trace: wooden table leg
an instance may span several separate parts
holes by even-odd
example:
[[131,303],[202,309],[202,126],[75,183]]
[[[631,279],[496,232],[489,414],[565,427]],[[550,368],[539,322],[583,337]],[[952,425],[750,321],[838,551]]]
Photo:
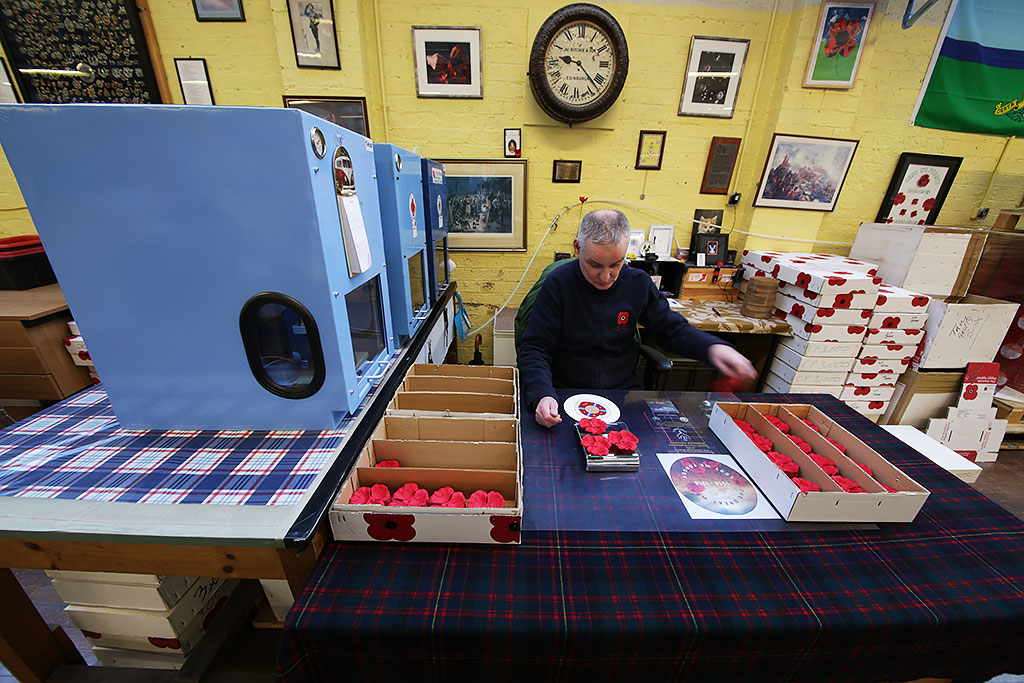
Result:
[[0,570],[0,615],[0,660],[19,681],[42,683],[52,671],[62,664],[85,664],[77,651],[67,649],[68,639],[61,629],[51,631],[22,588],[12,570],[4,568]]

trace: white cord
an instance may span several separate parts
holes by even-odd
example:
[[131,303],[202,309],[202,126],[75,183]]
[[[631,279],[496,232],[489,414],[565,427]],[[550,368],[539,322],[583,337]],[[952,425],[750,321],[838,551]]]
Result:
[[502,306],[495,311],[494,315],[481,325],[467,334],[467,338],[471,337],[485,328],[494,321],[497,317],[508,305],[524,281],[545,240],[552,230],[556,228],[558,219],[568,211],[583,203],[566,206],[551,222],[547,230],[536,247],[535,251],[526,267],[522,276],[513,290]]

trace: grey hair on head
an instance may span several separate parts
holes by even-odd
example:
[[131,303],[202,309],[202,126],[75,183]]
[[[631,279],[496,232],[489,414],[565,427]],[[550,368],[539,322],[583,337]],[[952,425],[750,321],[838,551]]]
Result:
[[581,221],[577,238],[581,245],[588,239],[595,244],[618,244],[629,239],[631,229],[628,219],[622,211],[607,209],[591,211]]

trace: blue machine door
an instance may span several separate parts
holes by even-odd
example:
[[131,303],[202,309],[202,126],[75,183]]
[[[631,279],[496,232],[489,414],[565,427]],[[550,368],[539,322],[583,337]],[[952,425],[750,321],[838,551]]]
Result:
[[244,305],[240,315],[240,330],[250,369],[258,383],[272,393],[286,398],[299,399],[311,396],[322,387],[325,377],[325,364],[318,330],[314,319],[307,309],[291,297],[276,293],[262,293],[253,297]]

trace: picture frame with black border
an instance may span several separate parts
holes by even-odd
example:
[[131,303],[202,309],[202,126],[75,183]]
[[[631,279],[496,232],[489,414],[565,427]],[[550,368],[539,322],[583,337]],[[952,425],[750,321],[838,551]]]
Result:
[[741,138],[717,137],[712,138],[700,187],[699,194],[727,194],[730,186],[741,143]]
[[196,21],[201,22],[222,22],[245,21],[244,10],[241,0],[192,0]]
[[581,183],[581,177],[582,160],[553,160],[552,183]]
[[482,99],[482,31],[479,27],[428,26],[412,26],[414,66],[417,94],[421,98],[447,98]]
[[0,56],[0,88],[0,103],[21,103],[22,100],[17,90],[6,60]]
[[692,36],[678,112],[678,116],[699,116],[723,118],[732,118],[739,89],[750,41],[746,39],[703,36]]
[[503,138],[504,142],[503,153],[505,158],[520,158],[522,154],[522,134],[520,128],[505,128]]
[[215,105],[214,97],[212,92],[207,65],[205,58],[193,58],[175,58],[174,60],[180,88],[182,93],[183,101],[186,105]]
[[661,170],[667,133],[663,130],[640,130],[635,166],[635,170]]
[[333,0],[287,0],[288,14],[293,42],[293,50],[298,68],[304,68],[328,70],[341,70]]
[[962,162],[962,157],[903,152],[899,159],[875,220],[880,223],[894,223],[924,225],[934,225],[940,211]]
[[831,0],[823,0],[819,13],[814,40],[811,46],[803,87],[815,88],[849,89],[854,87],[869,32],[874,19],[876,4],[874,0],[863,2],[851,2]]
[[366,98],[362,97],[322,96],[294,96],[286,95],[282,97],[285,108],[296,108],[369,138],[370,130],[367,112]]
[[757,207],[767,207],[822,211],[834,211],[836,205],[859,142],[855,140],[774,133],[753,205]]
[[527,161],[523,159],[436,159],[444,165],[449,214],[448,223],[448,249],[455,251],[526,251],[527,241],[526,221],[527,203]]

